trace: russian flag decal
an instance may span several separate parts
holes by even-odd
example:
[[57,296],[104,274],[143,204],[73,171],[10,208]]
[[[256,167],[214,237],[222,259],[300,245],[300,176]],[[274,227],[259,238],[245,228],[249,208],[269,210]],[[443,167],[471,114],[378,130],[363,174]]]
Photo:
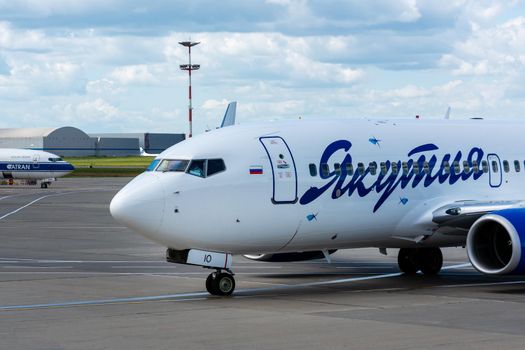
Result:
[[262,175],[263,173],[263,167],[259,165],[252,165],[251,167],[250,165],[249,173],[252,175]]

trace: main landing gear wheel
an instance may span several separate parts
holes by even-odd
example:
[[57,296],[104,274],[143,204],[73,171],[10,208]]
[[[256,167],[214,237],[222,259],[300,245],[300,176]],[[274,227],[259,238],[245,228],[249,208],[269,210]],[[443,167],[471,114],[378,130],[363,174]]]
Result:
[[48,184],[44,182],[42,183],[41,184],[41,188],[44,189],[48,187]]
[[440,248],[424,248],[420,250],[420,271],[426,275],[437,275],[440,271],[442,267],[443,263],[443,257]]
[[213,272],[207,277],[206,282],[206,288],[208,292],[212,295],[223,296],[228,296],[232,294],[235,288],[235,280],[232,274],[223,272]]
[[400,270],[406,274],[414,274],[420,271],[426,275],[434,275],[438,274],[442,267],[443,263],[443,257],[440,248],[401,248],[398,255],[398,263]]

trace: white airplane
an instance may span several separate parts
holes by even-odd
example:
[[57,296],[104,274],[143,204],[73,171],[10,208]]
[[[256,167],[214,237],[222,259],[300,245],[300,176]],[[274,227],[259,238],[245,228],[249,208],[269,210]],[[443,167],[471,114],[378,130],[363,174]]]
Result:
[[376,247],[383,253],[389,248],[399,248],[398,262],[400,270],[408,274],[420,272],[430,275],[438,274],[443,262],[441,247],[466,246],[469,260],[478,271],[490,275],[525,274],[525,142],[522,133],[525,128],[522,122],[493,122],[485,120],[313,121],[298,120],[257,125],[235,125],[197,136],[171,147],[156,158],[146,172],[138,176],[117,193],[110,205],[111,214],[119,222],[167,248],[167,260],[176,263],[198,265],[216,270],[206,280],[207,291],[215,295],[230,295],[236,286],[231,269],[232,255],[239,254],[262,260],[299,260],[325,256],[338,249]]
[[0,179],[23,179],[35,182],[39,181],[42,188],[47,188],[56,178],[61,177],[70,173],[74,170],[73,166],[56,155],[47,152],[34,150],[0,148]]

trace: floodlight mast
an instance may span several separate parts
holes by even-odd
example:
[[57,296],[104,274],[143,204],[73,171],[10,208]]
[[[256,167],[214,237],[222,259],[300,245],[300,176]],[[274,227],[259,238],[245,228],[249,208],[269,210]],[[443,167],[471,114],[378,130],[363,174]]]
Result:
[[191,138],[192,136],[192,99],[191,76],[191,71],[200,69],[200,65],[191,63],[191,47],[198,45],[200,42],[183,41],[185,42],[179,42],[179,44],[188,48],[189,64],[184,64],[180,65],[180,69],[183,70],[188,71],[189,77],[189,105],[188,109],[189,125],[189,132],[188,137]]

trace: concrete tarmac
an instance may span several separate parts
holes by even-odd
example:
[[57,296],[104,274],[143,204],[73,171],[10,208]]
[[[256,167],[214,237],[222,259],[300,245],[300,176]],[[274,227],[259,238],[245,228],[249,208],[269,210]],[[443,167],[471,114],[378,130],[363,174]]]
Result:
[[205,291],[204,282],[209,270],[198,267],[169,264],[164,261],[165,249],[122,227],[110,217],[108,208],[111,197],[130,179],[61,179],[47,189],[25,186],[0,186],[0,349],[423,349],[517,349],[525,347],[525,277],[489,277],[479,274],[469,266],[464,248],[444,249],[445,268],[439,276],[431,278],[420,275],[409,277],[398,274],[395,250],[383,257],[376,249],[345,250],[334,253],[332,265],[320,260],[294,263],[262,263],[235,257],[233,267],[238,288],[232,297],[211,297]]

